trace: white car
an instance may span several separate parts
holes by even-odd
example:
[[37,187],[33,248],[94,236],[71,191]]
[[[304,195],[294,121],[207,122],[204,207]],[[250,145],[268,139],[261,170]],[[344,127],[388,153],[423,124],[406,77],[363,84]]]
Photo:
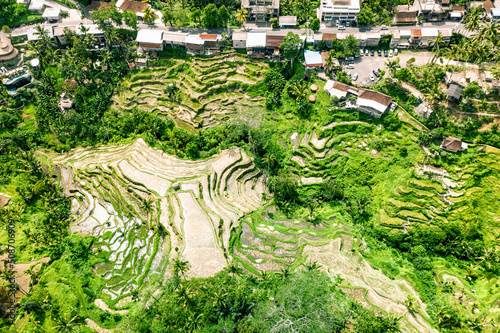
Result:
[[358,73],[355,73],[352,79],[354,81],[356,81],[358,78]]
[[391,50],[389,50],[389,56],[390,58],[393,57],[393,51]]
[[345,27],[343,25],[339,25],[338,29],[341,30],[345,30]]
[[373,81],[375,80],[374,77],[372,73],[370,73],[369,76],[370,80]]
[[353,64],[349,64],[345,67],[348,69],[354,69],[354,65]]
[[347,75],[350,79],[351,77],[351,72],[347,72]]
[[397,56],[398,54],[398,50],[396,47],[394,50],[394,55]]
[[381,30],[388,30],[388,27],[386,25],[382,25],[381,28]]
[[365,49],[365,56],[368,56],[369,54],[369,50],[367,49]]

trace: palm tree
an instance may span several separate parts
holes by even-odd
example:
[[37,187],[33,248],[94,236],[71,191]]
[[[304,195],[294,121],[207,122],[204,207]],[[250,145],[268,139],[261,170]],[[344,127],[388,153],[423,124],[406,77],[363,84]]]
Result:
[[499,78],[500,80],[500,66],[498,65],[497,65],[493,67],[490,67],[490,70],[494,78],[498,80]]
[[248,15],[248,11],[244,8],[242,8],[238,10],[236,16],[237,21],[240,22],[240,25],[243,25],[243,23],[246,23]]
[[305,266],[306,270],[308,271],[319,270],[320,266],[317,261],[313,261],[313,262],[306,263]]
[[479,36],[481,36],[481,38],[485,38],[490,41],[495,46],[498,42],[499,35],[499,31],[500,27],[498,23],[494,21],[490,22],[486,22],[483,26],[482,25],[479,33]]
[[291,269],[288,267],[282,267],[280,271],[276,274],[282,278],[280,279],[284,279],[291,275]]
[[63,316],[57,315],[57,316],[53,318],[56,323],[56,324],[53,328],[54,331],[57,332],[65,333],[76,332],[75,327],[80,325],[81,324],[77,323],[78,320],[78,316],[74,316],[71,318],[69,318],[68,314],[61,315]]
[[437,36],[434,40],[430,40],[429,43],[433,44],[433,48],[432,53],[433,51],[434,55],[431,61],[432,62],[433,62],[437,59],[435,58],[439,58],[441,54],[441,46],[445,45],[444,44],[443,35],[439,32]]
[[390,72],[392,76],[395,76],[396,72],[398,67],[400,67],[400,60],[398,56],[395,60],[389,60],[385,63]]
[[482,20],[481,19],[481,11],[479,6],[473,6],[473,7],[469,9],[465,16],[464,23],[465,21],[465,27],[467,31],[475,31],[480,25]]
[[185,273],[189,270],[189,262],[185,260],[184,260],[178,256],[174,260],[172,270],[175,276],[178,276],[179,274],[184,277],[185,277]]
[[276,159],[274,155],[270,153],[269,153],[264,156],[263,161],[267,166],[268,168],[268,175],[270,175],[270,167],[272,164],[273,166]]
[[120,43],[120,38],[116,29],[111,29],[107,31],[106,32],[106,41],[110,50],[113,46],[121,44]]
[[296,101],[303,99],[304,100],[306,99],[308,94],[307,89],[307,84],[303,81],[296,81],[289,85],[289,94],[293,97],[294,97]]
[[144,15],[143,16],[144,21],[148,24],[152,24],[156,18],[156,14],[154,12],[151,7],[147,6],[143,11]]

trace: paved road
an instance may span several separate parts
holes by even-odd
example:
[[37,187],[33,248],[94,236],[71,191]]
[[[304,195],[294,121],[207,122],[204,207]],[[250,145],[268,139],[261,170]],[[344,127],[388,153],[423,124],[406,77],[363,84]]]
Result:
[[[73,26],[83,24],[92,24],[89,13],[86,8],[78,4],[81,10],[84,14],[84,19],[82,19],[80,10],[68,9],[70,8],[50,0],[43,0],[47,5],[59,7],[63,10],[67,10],[71,15],[57,23],[46,23],[45,26],[58,26],[62,27],[69,26]],[[203,32],[218,33],[227,32],[226,28],[205,29],[199,28],[181,28],[166,26],[161,22],[161,19],[157,19],[153,25],[149,25],[142,23],[138,24],[138,29],[159,29],[175,31],[180,31],[196,33]],[[447,22],[430,22],[412,26],[390,26],[387,31],[432,27],[440,29],[445,29],[449,28],[464,31],[463,25],[451,20]],[[380,27],[373,26],[365,27],[348,27],[342,31],[335,27],[329,27],[322,25],[320,32],[345,32],[350,33],[365,32],[372,33],[381,31]],[[266,30],[272,31],[272,27],[258,26],[255,24],[247,23],[244,29],[231,29],[231,31]],[[308,29],[281,29],[282,32],[293,32],[299,34],[307,33],[308,35],[312,35],[312,31]],[[21,35],[26,34],[27,29],[35,25],[17,28],[12,30],[12,35]],[[75,0],[69,0],[76,4]]]

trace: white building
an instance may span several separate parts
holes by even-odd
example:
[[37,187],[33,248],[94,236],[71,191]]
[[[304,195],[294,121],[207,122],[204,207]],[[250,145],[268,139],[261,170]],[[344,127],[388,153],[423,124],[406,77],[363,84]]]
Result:
[[45,8],[45,4],[41,1],[37,0],[33,0],[29,5],[28,9],[31,11],[37,12],[40,14],[42,14]]
[[317,8],[317,17],[323,22],[330,22],[335,25],[338,22],[339,25],[351,25],[356,24],[356,17],[360,10],[360,4],[359,0],[322,0],[319,8]]
[[61,11],[59,8],[49,7],[47,7],[44,11],[42,17],[50,22],[54,22],[59,20]]
[[232,34],[233,48],[246,48],[247,34],[246,32],[235,32]]
[[338,100],[346,98],[346,97],[348,93],[352,88],[353,93],[356,89],[346,84],[337,81],[329,80],[328,80],[324,88],[330,96],[335,96]]
[[386,95],[376,91],[364,89],[359,89],[357,98],[356,103],[356,107],[362,111],[366,112],[375,117],[379,117],[384,114],[388,111],[392,102],[392,98]]
[[[27,37],[28,41],[36,41],[41,39],[41,37],[38,33],[35,27],[34,27],[27,29]],[[44,27],[42,26],[43,29],[46,33],[49,38],[53,38],[54,36],[53,31],[53,27],[51,26]]]
[[142,49],[146,50],[157,51],[163,51],[163,31],[161,30],[146,29],[142,29],[138,31],[136,41]]
[[252,54],[254,52],[264,52],[266,47],[266,42],[267,36],[265,31],[248,31],[247,34],[246,46],[248,54]]
[[164,31],[163,34],[163,41],[164,45],[173,47],[184,46],[186,45],[186,38],[188,34],[189,33],[180,32],[176,32]]
[[431,40],[435,40],[439,33],[438,29],[436,28],[422,28],[421,31],[422,35],[421,42],[421,47],[425,47],[432,46]]

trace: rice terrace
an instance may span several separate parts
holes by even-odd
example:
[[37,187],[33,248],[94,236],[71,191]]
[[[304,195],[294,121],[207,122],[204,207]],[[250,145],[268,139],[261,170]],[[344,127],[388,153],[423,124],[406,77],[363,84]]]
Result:
[[144,1],[95,2],[80,0],[41,1],[42,13],[35,4],[6,4],[10,11],[0,8],[0,79],[0,332],[137,332],[272,333],[500,332],[500,127],[498,107],[500,71],[495,53],[500,42],[493,3],[458,6],[459,2],[439,2],[443,18],[405,3],[381,12],[372,1],[364,2],[355,20],[337,17],[326,4],[266,0],[263,13],[254,2]]

